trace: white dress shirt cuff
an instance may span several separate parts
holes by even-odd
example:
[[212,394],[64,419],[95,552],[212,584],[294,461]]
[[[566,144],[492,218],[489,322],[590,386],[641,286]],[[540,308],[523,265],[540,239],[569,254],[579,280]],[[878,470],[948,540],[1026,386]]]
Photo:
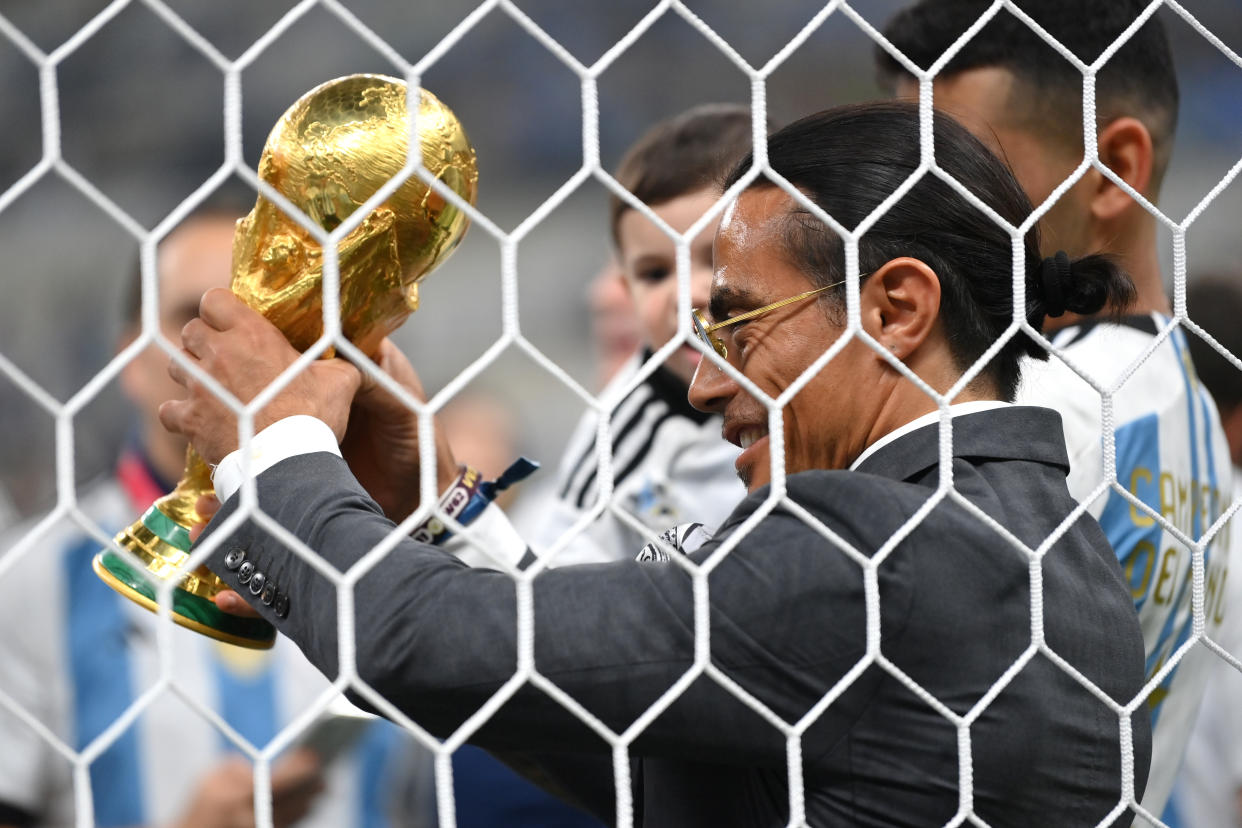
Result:
[[501,569],[505,566],[516,570],[526,553],[527,545],[510,522],[504,511],[494,503],[490,503],[466,528],[466,534],[453,534],[442,547],[473,568]]
[[[247,477],[254,478],[283,460],[300,455],[318,452],[328,452],[341,456],[334,433],[323,421],[308,415],[295,415],[273,423],[254,436],[250,443],[248,468],[243,468],[243,454],[240,448],[225,456],[213,471],[212,477],[217,496],[223,503],[239,490]],[[527,546],[500,507],[491,502],[467,527],[469,539],[462,535],[454,535],[445,542],[444,548],[470,565],[476,567],[499,569],[505,566],[516,569],[526,554]]]
[[244,464],[243,449],[239,448],[225,456],[213,471],[212,478],[217,497],[223,503],[239,490],[246,479],[254,478],[283,460],[299,455],[317,452],[328,452],[341,456],[335,434],[325,422],[308,415],[293,415],[271,424],[254,436],[250,442],[248,465]]

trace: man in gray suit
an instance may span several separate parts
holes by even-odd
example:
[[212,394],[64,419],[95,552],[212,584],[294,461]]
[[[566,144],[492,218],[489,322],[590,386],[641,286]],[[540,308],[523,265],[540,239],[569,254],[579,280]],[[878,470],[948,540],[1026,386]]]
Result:
[[[1010,405],[1022,356],[1042,353],[1019,331],[972,368],[1012,323],[1014,255],[1026,275],[1026,324],[1066,311],[1090,312],[1132,296],[1132,284],[1105,259],[1039,258],[1037,237],[1015,254],[1009,236],[938,178],[928,174],[873,224],[858,246],[858,328],[846,326],[846,246],[802,202],[761,178],[727,207],[715,243],[716,270],[709,308],[693,315],[706,354],[690,392],[693,404],[724,416],[724,436],[744,448],[736,465],[750,492],[712,540],[687,557],[707,574],[695,580],[679,560],[547,569],[536,578],[525,633],[513,580],[501,572],[471,569],[439,549],[404,538],[361,577],[353,591],[356,633],[351,657],[362,681],[436,734],[449,734],[504,687],[525,660],[615,733],[627,730],[657,702],[669,705],[633,731],[629,767],[636,821],[644,826],[931,825],[970,811],[992,826],[1128,824],[1125,808],[1144,788],[1151,748],[1147,716],[1125,713],[1143,686],[1142,640],[1118,565],[1095,521],[1080,514],[1065,487],[1067,462],[1058,414]],[[337,450],[356,398],[371,422],[415,422],[343,361],[311,364],[258,414],[251,451],[260,508],[343,573],[386,540],[395,527],[370,496],[399,470],[345,464]],[[848,228],[857,225],[919,167],[918,117],[908,104],[878,104],[830,110],[795,123],[769,138],[770,167]],[[204,534],[212,567],[332,677],[340,670],[335,584],[252,521],[233,522],[238,494],[222,489],[225,505]],[[605,819],[614,817],[608,747],[595,730],[534,684],[525,682],[470,739],[511,755]],[[241,399],[250,400],[297,356],[276,330],[225,292],[211,292],[182,337],[188,356]],[[935,130],[937,164],[1010,222],[1030,206],[1002,164],[955,122],[940,118]],[[174,366],[191,397],[160,410],[165,426],[188,435],[211,463],[238,447],[235,419],[202,385]],[[780,431],[742,381],[770,399],[803,382],[783,408]],[[954,395],[945,421],[922,385]],[[819,371],[801,376],[835,343],[840,349]]]

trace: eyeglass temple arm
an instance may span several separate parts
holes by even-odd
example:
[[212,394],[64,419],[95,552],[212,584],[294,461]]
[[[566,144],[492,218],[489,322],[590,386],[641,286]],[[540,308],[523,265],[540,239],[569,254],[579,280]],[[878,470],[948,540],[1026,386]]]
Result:
[[807,291],[777,302],[743,313],[720,322],[715,323],[705,328],[705,333],[711,333],[722,328],[754,317],[807,298],[842,284],[843,280],[832,284]]

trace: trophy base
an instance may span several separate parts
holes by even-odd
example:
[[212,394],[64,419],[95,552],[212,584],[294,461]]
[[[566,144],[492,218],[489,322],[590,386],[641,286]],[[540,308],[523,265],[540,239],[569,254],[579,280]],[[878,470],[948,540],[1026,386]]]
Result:
[[[172,591],[171,618],[179,625],[222,642],[250,649],[270,649],[275,642],[276,632],[274,627],[263,619],[240,617],[222,611],[210,600],[179,588]],[[154,612],[160,612],[155,591],[142,575],[140,570],[111,549],[105,549],[95,556],[92,563],[95,573],[112,588],[136,603]]]

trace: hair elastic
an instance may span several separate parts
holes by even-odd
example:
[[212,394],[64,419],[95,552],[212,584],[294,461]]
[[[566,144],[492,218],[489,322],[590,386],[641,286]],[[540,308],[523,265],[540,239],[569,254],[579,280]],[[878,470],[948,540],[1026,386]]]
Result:
[[1070,261],[1065,251],[1061,250],[1056,252],[1054,256],[1043,259],[1041,266],[1041,284],[1046,316],[1059,317],[1066,311],[1064,291],[1064,285],[1068,282],[1070,275]]

